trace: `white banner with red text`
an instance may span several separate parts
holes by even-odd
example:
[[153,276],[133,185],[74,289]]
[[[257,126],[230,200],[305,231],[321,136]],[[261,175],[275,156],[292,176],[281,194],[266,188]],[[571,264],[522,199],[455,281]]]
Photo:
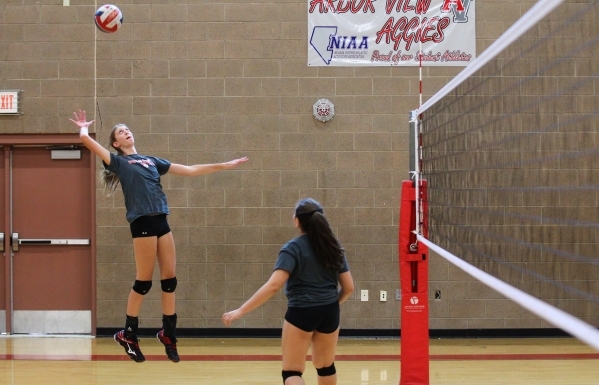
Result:
[[476,58],[475,13],[475,0],[308,0],[308,66],[466,66]]

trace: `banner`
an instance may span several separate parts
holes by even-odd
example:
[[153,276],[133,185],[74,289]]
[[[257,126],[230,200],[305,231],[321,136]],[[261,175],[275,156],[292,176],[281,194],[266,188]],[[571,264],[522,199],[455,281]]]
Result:
[[476,58],[475,13],[475,0],[308,0],[308,66],[466,66]]

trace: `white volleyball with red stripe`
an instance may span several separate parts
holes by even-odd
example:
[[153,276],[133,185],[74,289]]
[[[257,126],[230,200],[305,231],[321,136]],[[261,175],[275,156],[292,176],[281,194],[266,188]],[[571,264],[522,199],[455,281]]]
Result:
[[121,10],[116,6],[112,4],[105,4],[98,8],[96,12],[94,17],[96,26],[103,32],[109,33],[113,33],[117,31],[121,27],[123,20],[123,16]]

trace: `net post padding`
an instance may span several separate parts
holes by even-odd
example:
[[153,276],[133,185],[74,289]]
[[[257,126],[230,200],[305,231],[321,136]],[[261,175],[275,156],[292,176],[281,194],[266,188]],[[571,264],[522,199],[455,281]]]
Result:
[[[414,232],[417,228],[416,217],[417,204],[415,182],[408,180],[402,182],[402,190],[401,194],[399,235],[398,239],[401,288],[401,337],[400,342],[401,356],[400,385],[429,385],[429,316],[428,293],[428,246],[418,242]],[[422,202],[420,209],[423,220],[421,230],[424,236],[428,235],[426,216],[426,181],[421,180],[418,193]]]

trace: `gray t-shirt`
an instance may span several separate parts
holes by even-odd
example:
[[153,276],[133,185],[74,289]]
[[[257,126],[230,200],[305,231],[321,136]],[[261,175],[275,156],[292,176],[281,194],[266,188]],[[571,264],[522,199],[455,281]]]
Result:
[[126,214],[127,222],[132,223],[135,219],[146,215],[169,214],[166,196],[162,189],[160,182],[160,176],[167,173],[171,164],[169,161],[160,158],[136,154],[124,156],[112,153],[109,167],[104,162],[104,167],[110,171],[115,173],[120,181],[125,199]]
[[343,266],[337,271],[326,268],[323,264],[319,262],[314,252],[306,234],[302,235],[286,243],[280,251],[274,270],[280,269],[288,271],[290,275],[286,285],[285,293],[288,299],[288,307],[307,307],[331,304],[338,300],[338,278],[340,273],[349,271],[349,267],[345,258]]

